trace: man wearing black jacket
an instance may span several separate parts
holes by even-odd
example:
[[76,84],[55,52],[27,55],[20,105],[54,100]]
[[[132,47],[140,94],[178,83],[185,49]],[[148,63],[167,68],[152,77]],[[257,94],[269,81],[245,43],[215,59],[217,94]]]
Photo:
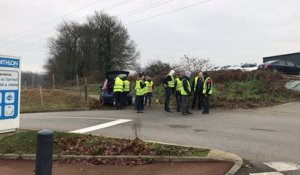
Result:
[[175,80],[173,76],[175,72],[174,70],[171,70],[164,80],[163,83],[165,90],[165,111],[168,112],[172,113],[172,111],[171,111],[169,106],[171,94],[174,94]]
[[143,101],[144,93],[144,89],[146,86],[146,84],[144,82],[144,76],[143,74],[139,74],[139,75],[136,81],[135,93],[136,95],[136,105],[137,113],[143,113],[142,109],[143,107]]
[[194,94],[193,93],[192,109],[194,109],[196,105],[197,101],[198,103],[197,105],[198,109],[201,109],[203,104],[203,75],[201,71],[200,71],[198,75],[198,76],[195,77],[193,82],[192,85],[192,90]]
[[189,110],[188,108],[189,104],[188,106],[189,100],[189,96],[191,96],[191,87],[189,77],[190,79],[191,73],[190,71],[186,71],[184,76],[183,77],[182,81],[181,94],[181,99],[182,111],[182,115],[185,115],[192,114]]

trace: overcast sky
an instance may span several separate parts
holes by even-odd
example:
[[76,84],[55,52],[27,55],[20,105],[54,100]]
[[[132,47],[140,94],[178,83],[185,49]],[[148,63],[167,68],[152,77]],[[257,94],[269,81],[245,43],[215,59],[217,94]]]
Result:
[[[22,70],[43,71],[43,66],[48,55],[47,38],[55,36],[57,25],[63,21],[73,20],[79,22],[84,22],[87,16],[93,15],[95,10],[102,11],[119,18],[128,30],[131,37],[136,43],[141,55],[140,63],[144,65],[151,59],[160,59],[165,62],[171,63],[177,63],[184,54],[201,58],[209,58],[214,65],[239,64],[245,62],[252,62],[261,63],[263,57],[300,51],[300,0],[213,0],[200,4],[203,0],[77,0],[0,0],[0,54],[22,56]],[[198,5],[178,11],[146,20],[143,19],[170,11],[190,6],[197,3]],[[129,15],[133,10],[148,7],[155,3],[161,5]]]

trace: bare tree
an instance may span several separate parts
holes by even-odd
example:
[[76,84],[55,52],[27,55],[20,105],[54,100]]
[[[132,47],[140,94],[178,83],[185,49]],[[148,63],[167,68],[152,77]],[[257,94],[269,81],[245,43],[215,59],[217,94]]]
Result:
[[185,70],[191,71],[192,72],[202,70],[210,70],[213,66],[210,62],[210,60],[205,58],[201,59],[197,57],[189,57],[186,55],[185,55],[181,58],[180,59],[181,63],[181,67]]

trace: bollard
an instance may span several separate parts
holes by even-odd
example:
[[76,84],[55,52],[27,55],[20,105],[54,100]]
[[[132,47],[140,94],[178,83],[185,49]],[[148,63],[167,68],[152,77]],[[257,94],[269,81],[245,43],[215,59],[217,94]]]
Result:
[[53,131],[46,129],[42,129],[44,130],[40,130],[37,134],[37,145],[36,162],[36,166],[35,175],[51,175],[52,173],[52,164],[53,144]]

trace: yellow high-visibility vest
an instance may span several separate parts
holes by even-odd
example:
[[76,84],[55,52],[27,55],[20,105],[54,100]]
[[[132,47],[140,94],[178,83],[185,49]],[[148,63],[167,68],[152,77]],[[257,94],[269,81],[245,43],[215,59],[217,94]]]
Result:
[[207,81],[210,80],[211,81],[211,85],[210,89],[208,93],[210,95],[213,93],[212,90],[213,83],[210,77],[207,77],[204,82],[203,85],[203,94],[206,94],[207,90]]
[[176,91],[180,92],[181,90],[182,82],[183,81],[178,78],[176,78]]
[[195,93],[197,85],[198,81],[198,78],[200,77],[196,76],[194,80],[194,88],[193,90]]
[[168,75],[170,76],[172,80],[170,81],[168,81],[168,87],[173,88],[174,88],[175,84],[175,81],[173,76],[172,75]]
[[144,95],[143,87],[142,89],[140,85],[141,80],[137,80],[136,83],[135,89],[136,93],[137,96],[141,96]]
[[[184,89],[183,84],[181,87],[181,95],[185,96],[188,95],[189,95]],[[191,90],[191,88],[190,83],[187,79],[188,88],[190,92]]]
[[122,81],[120,77],[116,77],[115,80],[113,90],[113,92],[123,92],[123,87],[124,89],[123,84],[124,86],[123,81],[123,79]]
[[153,81],[149,81],[151,82],[147,81],[145,82],[147,89],[147,93],[152,92],[153,92]]
[[129,92],[130,90],[130,81],[129,80],[125,80],[124,83],[124,92]]

